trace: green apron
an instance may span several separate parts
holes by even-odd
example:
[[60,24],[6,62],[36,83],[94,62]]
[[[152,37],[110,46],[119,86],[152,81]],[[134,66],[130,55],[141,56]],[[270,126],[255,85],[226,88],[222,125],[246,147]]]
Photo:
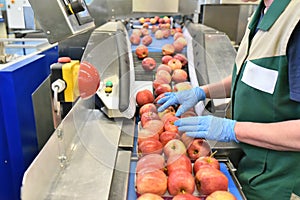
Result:
[[[264,8],[263,2],[260,3],[257,10],[254,14],[249,23],[237,55],[232,78],[232,118],[239,121],[247,121],[268,123],[296,119],[300,119],[300,103],[290,100],[289,95],[288,68],[286,53],[287,44],[291,34],[300,19],[300,0],[275,0],[268,11],[264,16],[258,27],[258,31],[254,34],[260,15],[261,10]],[[242,186],[243,191],[248,199],[253,200],[289,200],[292,193],[300,195],[300,156],[300,152],[282,151],[277,151],[261,148],[243,143],[240,143],[245,155],[241,160],[238,167],[238,178]],[[257,68],[261,71],[266,71],[277,74],[275,81],[273,89],[265,89],[264,85],[257,86],[253,80],[255,86],[249,84],[249,76],[245,76],[252,70]],[[250,69],[250,63],[255,66]],[[261,76],[254,77],[254,79]]]

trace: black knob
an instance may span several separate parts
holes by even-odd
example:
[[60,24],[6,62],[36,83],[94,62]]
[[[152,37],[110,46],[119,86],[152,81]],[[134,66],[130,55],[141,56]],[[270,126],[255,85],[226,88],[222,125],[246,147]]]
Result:
[[78,1],[74,1],[70,3],[70,6],[72,10],[71,12],[74,13],[78,13],[85,10],[84,4],[85,3],[81,1],[83,0],[76,0]]

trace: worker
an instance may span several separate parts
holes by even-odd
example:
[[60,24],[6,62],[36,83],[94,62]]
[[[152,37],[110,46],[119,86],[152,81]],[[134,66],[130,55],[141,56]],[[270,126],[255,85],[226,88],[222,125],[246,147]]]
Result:
[[[250,19],[236,57],[232,75],[219,82],[193,88],[189,90],[175,93],[167,93],[158,103],[163,105],[157,111],[162,111],[172,105],[181,105],[175,114],[179,116],[193,106],[206,98],[214,99],[218,98],[231,97],[231,119],[218,117],[210,115],[184,118],[177,120],[175,124],[181,132],[186,132],[187,136],[204,138],[211,140],[227,142],[233,141],[238,143],[245,154],[238,164],[237,177],[248,200],[271,200],[275,199],[286,200],[300,198],[300,169],[299,165],[300,157],[300,21],[300,0],[262,0]],[[225,91],[226,96],[221,96]]]

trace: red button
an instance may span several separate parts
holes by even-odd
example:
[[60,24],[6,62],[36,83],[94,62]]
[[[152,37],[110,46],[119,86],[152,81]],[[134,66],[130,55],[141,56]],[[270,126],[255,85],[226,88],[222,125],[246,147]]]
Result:
[[58,62],[61,63],[70,63],[71,62],[71,58],[69,57],[60,57],[59,59],[58,57]]

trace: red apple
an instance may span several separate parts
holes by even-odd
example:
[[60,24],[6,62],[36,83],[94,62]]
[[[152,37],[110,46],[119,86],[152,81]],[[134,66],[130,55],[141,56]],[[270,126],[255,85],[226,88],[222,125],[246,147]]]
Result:
[[164,194],[167,190],[167,177],[164,172],[163,172],[160,170],[156,170],[152,171],[146,171],[137,175],[136,182],[136,190],[138,194],[152,193],[153,194],[160,195],[160,196]]
[[183,45],[184,47],[187,46],[187,42],[185,38],[184,37],[180,37],[176,39],[175,42],[177,42]]
[[231,193],[227,191],[216,191],[212,193],[206,197],[206,200],[236,200],[236,197]]
[[146,123],[147,122],[151,120],[160,120],[160,118],[156,112],[145,112],[147,113],[143,113],[141,117],[141,124],[143,128]]
[[190,82],[182,82],[174,85],[174,90],[179,91],[187,90],[192,88],[192,86]]
[[155,75],[155,79],[158,80],[162,80],[164,83],[169,84],[171,82],[172,78],[171,74],[167,71],[165,70],[158,70]]
[[176,32],[178,32],[182,33],[182,28],[180,27],[176,27],[175,30],[176,28]]
[[173,57],[169,55],[166,55],[162,57],[162,64],[166,64],[167,65],[170,59],[174,58]]
[[161,154],[162,152],[163,147],[159,140],[150,138],[150,139],[145,140],[141,142],[138,146],[138,153],[140,156],[144,156],[150,154]]
[[165,23],[170,23],[171,20],[170,19],[168,16],[164,16],[163,18]]
[[146,28],[141,28],[142,36],[145,36],[150,34],[148,29]]
[[152,42],[152,37],[149,35],[147,35],[143,37],[142,40],[142,44],[146,46],[149,46]]
[[164,131],[164,125],[162,121],[160,120],[149,120],[151,121],[146,122],[143,128],[146,129],[148,129],[157,133],[160,134]]
[[214,192],[219,190],[223,191],[227,191],[228,189],[228,179],[221,171],[216,169],[212,167],[204,167],[196,173],[195,177],[196,187],[200,194],[204,195],[208,195]]
[[165,28],[170,30],[170,31],[170,35],[171,33],[170,27],[171,29],[171,24],[169,23],[165,23]]
[[162,29],[163,35],[164,38],[168,38],[170,35],[170,30],[168,29],[164,29],[163,31]]
[[136,173],[138,173],[142,171],[145,172],[145,170],[151,171],[154,170],[159,170],[164,171],[165,165],[165,160],[163,156],[159,154],[150,154],[142,157],[137,161],[136,168]]
[[177,132],[165,131],[164,132],[160,134],[159,139],[163,146],[165,146],[170,140],[175,139],[180,139],[180,135]]
[[176,92],[186,90],[192,89],[192,87],[190,83],[188,82],[180,82],[182,83],[178,83],[174,85],[174,91]]
[[194,192],[195,188],[195,183],[194,178],[192,174],[185,170],[176,170],[169,174],[167,185],[168,191],[170,194],[174,196],[180,194],[184,194],[188,193],[191,194]]
[[165,55],[173,55],[175,51],[175,49],[173,45],[171,44],[166,44],[162,46],[162,54]]
[[145,17],[145,22],[150,22],[150,18],[148,16],[146,19]]
[[172,116],[174,116],[176,112],[173,106],[170,106],[163,111],[162,112],[158,112],[158,115],[163,122],[164,124],[165,122],[168,117],[164,116],[167,115],[165,114],[172,113]]
[[164,146],[163,151],[166,157],[169,158],[171,156],[176,155],[180,155],[184,154],[185,156],[186,152],[186,148],[182,141],[178,139],[174,139],[172,140],[171,140]]
[[130,40],[131,44],[135,45],[139,45],[140,43],[140,36],[137,34],[133,34],[130,36]]
[[137,200],[164,200],[161,196],[154,194],[150,193],[146,193],[142,195],[137,198]]
[[184,37],[183,33],[179,32],[176,32],[173,37],[174,41],[178,39],[180,37]]
[[139,116],[143,116],[141,115],[147,112],[151,112],[158,113],[156,105],[153,103],[148,103],[140,107],[139,111],[137,112],[139,112]]
[[141,107],[140,107],[139,111],[139,115],[142,116],[143,113],[148,112],[156,112],[157,114],[157,109],[154,103],[148,103],[146,104]]
[[159,40],[163,38],[163,34],[162,30],[158,30],[154,33],[156,34],[154,35],[157,40]]
[[172,71],[171,67],[166,64],[161,64],[157,67],[156,72],[157,72],[161,70],[165,70],[165,71],[169,72],[170,75]]
[[143,28],[148,29],[149,28],[149,24],[148,23],[144,23],[142,26]]
[[143,17],[139,18],[139,20],[140,24],[144,24],[145,23],[145,19],[146,18]]
[[163,18],[159,18],[158,22],[162,24],[164,23],[164,19]]
[[[154,18],[150,18],[150,23],[152,24],[156,24],[157,20]],[[152,25],[152,27],[153,27],[153,26]]]
[[165,84],[165,81],[164,81],[160,79],[154,79],[152,83],[153,89],[155,90],[159,85],[164,84]]
[[171,84],[162,84],[160,85],[156,88],[154,93],[156,94],[154,95],[159,95],[167,92],[171,92],[172,90],[171,86],[169,85]]
[[142,62],[142,68],[146,71],[150,71],[154,70],[156,66],[156,62],[153,58],[149,57],[147,57],[143,59]]
[[193,168],[194,174],[195,174],[199,171],[200,167],[201,166],[208,165],[217,169],[220,170],[220,165],[219,161],[215,158],[210,156],[201,156],[203,157],[199,157],[195,162]]
[[200,198],[196,197],[191,194],[179,194],[175,196],[174,197],[172,200],[202,200]]
[[140,107],[148,103],[153,103],[154,99],[154,97],[151,91],[147,89],[143,89],[143,90],[138,91],[136,95],[136,101],[139,107],[140,105]]
[[188,76],[186,71],[182,69],[175,69],[172,74],[172,81],[174,81],[176,83],[183,82],[187,81]]
[[176,53],[177,51],[178,53],[182,52],[185,46],[184,46],[182,42],[179,42],[179,39],[181,38],[179,38],[173,42],[173,45]]
[[179,133],[178,131],[178,127],[174,125],[174,122],[178,120],[179,118],[175,116],[174,116],[167,118],[164,123],[164,129],[167,131],[175,132]]
[[210,146],[206,140],[199,138],[198,139],[194,139],[190,146],[188,147],[187,151],[188,155],[192,161],[194,161],[198,159],[198,158],[202,156],[206,156],[210,155],[211,151],[211,150]]
[[158,26],[160,30],[164,30],[166,28],[165,24],[160,23],[159,25],[158,23]]
[[[157,30],[158,32],[159,28],[159,27],[155,25],[152,25],[151,30],[151,32],[155,34]],[[154,34],[154,36],[155,36],[155,35]]]
[[132,32],[132,34],[136,34],[140,36],[141,38],[142,34],[142,33],[140,29],[133,29]]
[[183,67],[184,66],[188,63],[188,60],[184,54],[178,53],[173,57],[181,61]]
[[149,52],[147,47],[144,45],[139,45],[136,49],[135,54],[136,52],[136,54],[139,59],[143,59],[147,57]]
[[[164,124],[168,118],[171,117],[175,116],[175,110],[174,112],[170,111],[172,112],[168,111],[162,114],[161,115],[161,119],[163,122]],[[158,113],[159,115],[160,117],[160,113]],[[170,107],[172,107],[171,105]]]
[[175,171],[178,170],[185,170],[192,174],[192,165],[191,160],[184,154],[180,154],[182,155],[174,155],[168,158],[167,161],[167,173],[170,174]]
[[159,140],[159,136],[160,137],[158,133],[154,131],[147,129],[142,128],[142,130],[141,128],[138,132],[138,141],[137,139],[138,144],[139,144],[146,140],[151,139]]
[[168,66],[170,66],[172,70],[179,69],[183,68],[182,67],[182,63],[177,59],[173,58],[168,62]]
[[177,32],[182,33],[182,28],[181,27],[177,27],[175,28],[176,32],[177,34]]

